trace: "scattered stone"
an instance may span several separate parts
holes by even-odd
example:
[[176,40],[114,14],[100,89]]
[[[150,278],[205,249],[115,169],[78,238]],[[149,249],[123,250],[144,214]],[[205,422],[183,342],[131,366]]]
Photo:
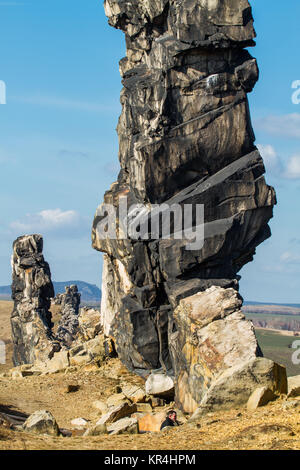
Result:
[[74,426],[72,427],[78,430],[81,430],[87,427],[89,423],[86,419],[82,418],[76,418],[71,421],[71,425]]
[[292,401],[287,401],[283,403],[282,408],[282,409],[286,411],[291,409],[300,407],[300,400],[290,400]]
[[106,424],[100,424],[87,429],[83,436],[98,436],[103,434],[107,434],[108,432]]
[[55,436],[59,436],[59,429],[56,421],[53,415],[49,412],[45,410],[40,410],[30,415],[23,425],[23,429],[28,432],[40,434],[45,434]]
[[69,366],[65,371],[64,373],[65,375],[73,373],[77,371],[78,371],[78,366]]
[[13,372],[12,370],[11,377],[14,380],[18,379],[22,379],[23,377],[23,373],[21,371],[15,370]]
[[149,432],[159,432],[160,430],[161,425],[166,418],[166,412],[161,412],[159,413],[153,414],[149,414],[145,415],[138,420],[139,431],[140,433]]
[[86,342],[77,345],[73,347],[69,350],[70,361],[70,365],[75,366],[82,366],[94,362],[102,363],[105,359],[104,339],[102,335],[100,335],[95,338]]
[[174,397],[174,383],[173,378],[164,374],[158,373],[152,373],[148,378],[145,385],[146,393],[150,395],[168,397]]
[[96,400],[98,401],[94,401],[92,405],[93,407],[94,408],[101,412],[101,414],[106,414],[108,411],[108,407],[106,403],[102,401]]
[[130,418],[126,417],[124,418],[119,420],[111,424],[107,427],[108,432],[110,435],[125,434],[138,434],[138,423],[136,418]]
[[166,402],[165,400],[159,397],[155,397],[153,395],[150,399],[151,404],[153,408],[157,407],[161,407],[165,406]]
[[100,367],[100,364],[98,362],[94,362],[89,364],[88,364],[83,367],[83,370],[87,372],[98,372]]
[[128,403],[126,400],[126,396],[122,393],[118,393],[120,394],[115,394],[109,397],[106,401],[108,408],[115,407],[122,404],[126,401]]
[[152,410],[152,406],[148,403],[137,403],[137,412],[146,413],[150,413],[154,410]]
[[102,318],[101,313],[97,310],[84,307],[80,311],[78,319],[79,337],[84,341],[88,341],[95,338],[102,330]]
[[258,408],[266,405],[271,401],[273,401],[276,397],[273,391],[266,387],[261,387],[254,390],[254,391],[249,398],[248,402],[247,403],[247,407],[248,411],[254,411]]
[[109,413],[107,413],[100,418],[96,424],[106,424],[113,423],[125,417],[129,417],[130,416],[137,411],[136,405],[134,404],[129,404],[128,402],[124,402],[124,403],[114,407],[107,412]]
[[[64,371],[68,368],[70,364],[69,359],[69,355],[68,351],[59,351],[61,352],[54,353],[53,358],[50,360],[44,363],[44,368],[45,372],[51,373],[55,373]],[[42,364],[41,367],[43,366]]]
[[288,398],[300,396],[300,375],[296,376],[288,377]]
[[122,391],[125,396],[134,403],[140,403],[144,402],[146,398],[146,394],[145,390],[138,386],[126,385],[122,387]]

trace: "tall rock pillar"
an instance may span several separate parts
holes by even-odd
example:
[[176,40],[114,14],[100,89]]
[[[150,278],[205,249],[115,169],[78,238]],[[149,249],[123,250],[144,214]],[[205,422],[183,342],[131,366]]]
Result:
[[55,351],[59,350],[59,346],[53,339],[51,330],[52,326],[50,309],[51,300],[54,296],[54,293],[49,265],[45,261],[42,253],[43,249],[43,239],[41,235],[27,235],[18,238],[13,244],[12,267],[12,297],[14,301],[14,309],[11,316],[12,336],[14,349],[13,358],[15,365],[28,364],[32,364],[39,361],[43,362],[51,357]]
[[[242,300],[238,294],[239,270],[252,260],[257,246],[270,236],[269,222],[276,201],[274,190],[265,183],[263,161],[256,147],[250,118],[247,94],[251,92],[258,78],[258,65],[246,48],[255,45],[252,13],[248,0],[105,0],[104,5],[109,24],[125,33],[127,56],[119,62],[124,87],[121,93],[122,112],[118,124],[120,172],[118,179],[104,196],[104,202],[118,209],[126,195],[128,205],[141,204],[145,208],[140,215],[141,226],[145,227],[151,210],[157,205],[178,206],[182,208],[204,206],[204,243],[189,250],[190,241],[185,234],[180,240],[175,237],[146,237],[142,229],[140,237],[133,237],[131,231],[124,235],[125,216],[118,212],[117,224],[124,236],[114,240],[109,233],[103,238],[100,228],[105,216],[105,207],[102,203],[96,211],[92,235],[94,249],[104,253],[102,308],[105,333],[114,340],[119,357],[131,369],[144,376],[155,368],[174,376],[177,403],[186,411],[191,412],[204,401],[221,376],[233,368],[254,361],[260,353],[252,326],[241,313]],[[193,216],[188,229],[203,228]]]

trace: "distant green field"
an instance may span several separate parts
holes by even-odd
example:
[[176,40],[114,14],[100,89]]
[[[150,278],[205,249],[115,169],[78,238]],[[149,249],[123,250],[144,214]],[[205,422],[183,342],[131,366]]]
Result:
[[274,319],[284,321],[284,320],[288,321],[289,319],[292,320],[296,320],[300,321],[300,315],[282,315],[275,313],[255,313],[245,312],[245,314],[246,318],[250,319],[267,320]]
[[265,357],[269,358],[283,365],[287,368],[287,372],[288,376],[300,375],[300,365],[294,365],[292,362],[292,354],[296,351],[290,347],[292,343],[296,340],[300,341],[300,337],[286,336],[282,335],[276,332],[261,329],[257,329],[256,334],[259,344]]

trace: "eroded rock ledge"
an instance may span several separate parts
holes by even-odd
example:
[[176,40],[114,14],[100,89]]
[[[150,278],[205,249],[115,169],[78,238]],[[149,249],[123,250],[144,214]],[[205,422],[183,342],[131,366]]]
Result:
[[92,234],[93,248],[104,253],[102,296],[102,311],[105,334],[113,339],[120,358],[132,370],[145,376],[152,369],[162,368],[168,375],[175,376],[176,402],[186,411],[192,412],[201,404],[220,376],[230,369],[254,360],[260,353],[252,326],[241,313],[242,300],[238,294],[239,270],[252,259],[257,246],[270,236],[269,221],[276,201],[274,190],[265,183],[263,161],[256,147],[249,112],[247,93],[251,92],[258,78],[257,62],[244,47],[254,46],[255,34],[250,4],[245,0],[105,0],[105,10],[111,25],[125,32],[127,55],[119,64],[124,86],[121,94],[122,112],[118,126],[120,148],[119,155],[121,170],[117,181],[105,195],[104,202],[118,207],[121,196],[128,196],[128,204],[141,203],[150,207],[156,204],[205,204],[205,239],[203,248],[191,252],[186,249],[189,240],[134,240],[129,238],[122,240],[101,239],[96,228],[103,218],[102,205],[97,209]]

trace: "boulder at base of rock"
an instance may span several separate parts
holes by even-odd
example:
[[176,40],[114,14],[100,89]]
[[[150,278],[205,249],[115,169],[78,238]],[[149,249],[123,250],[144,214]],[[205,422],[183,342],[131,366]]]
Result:
[[107,413],[108,411],[108,407],[106,403],[102,401],[98,400],[97,400],[92,403],[93,408],[94,408],[99,411],[102,415]]
[[100,335],[95,338],[84,343],[81,343],[75,346],[69,351],[70,359],[70,365],[75,366],[81,366],[93,362],[97,362],[101,363],[105,358],[104,339],[102,335]]
[[295,397],[300,396],[300,375],[296,376],[290,377],[288,379],[288,397]]
[[285,412],[286,411],[296,408],[299,408],[300,406],[300,400],[287,400],[287,401],[283,403],[282,408]]
[[126,397],[127,398],[134,403],[142,403],[145,401],[146,395],[145,390],[138,386],[130,385],[126,385],[122,387],[122,391],[123,393]]
[[174,383],[173,378],[164,374],[160,373],[152,373],[148,378],[145,385],[146,392],[148,395],[161,396],[170,398],[174,398]]
[[72,425],[74,429],[81,430],[87,427],[88,425],[88,421],[86,419],[82,418],[76,418],[71,421],[71,425]]
[[134,404],[129,404],[128,402],[124,402],[124,403],[114,407],[107,413],[100,418],[96,424],[97,425],[113,423],[125,417],[129,417],[130,416],[137,411],[136,405]]
[[137,412],[144,413],[151,413],[152,411],[152,407],[150,403],[137,403]]
[[128,402],[126,399],[125,395],[122,393],[116,393],[118,394],[111,395],[106,401],[108,408],[115,407],[123,404]]
[[100,424],[102,425],[97,425],[87,429],[83,436],[85,437],[88,436],[98,436],[103,434],[107,434],[107,426],[104,424]]
[[287,394],[287,379],[285,367],[275,363],[271,360],[264,358],[254,358],[254,359],[229,369],[212,382],[211,386],[201,402],[200,407],[196,410],[191,418],[191,421],[196,420],[201,416],[210,411],[224,410],[244,405],[247,403],[250,396],[258,387],[258,385],[267,387],[276,395]]
[[254,411],[258,408],[267,405],[269,402],[274,400],[276,396],[275,395],[272,390],[266,387],[260,387],[255,390],[251,395],[247,403],[247,407],[248,411]]
[[80,310],[80,313],[78,318],[79,326],[79,334],[83,341],[87,341],[96,337],[100,332],[102,328],[101,325],[102,321],[102,317],[100,312],[94,309],[90,309],[85,307]]
[[46,370],[46,372],[53,373],[59,372],[64,370],[69,367],[70,363],[69,362],[69,355],[68,351],[55,352],[52,359],[44,363],[44,366]]
[[145,415],[138,420],[139,431],[140,433],[151,432],[159,432],[160,430],[161,425],[166,418],[166,414],[165,412],[162,412],[154,414],[149,414]]
[[130,418],[126,417],[126,418],[121,419],[114,423],[110,425],[109,425],[107,429],[110,435],[123,434],[138,434],[138,422],[136,418]]
[[56,421],[53,415],[49,412],[45,410],[35,411],[32,415],[31,414],[25,422],[23,426],[24,431],[40,434],[45,434],[55,436],[59,436],[59,429]]

